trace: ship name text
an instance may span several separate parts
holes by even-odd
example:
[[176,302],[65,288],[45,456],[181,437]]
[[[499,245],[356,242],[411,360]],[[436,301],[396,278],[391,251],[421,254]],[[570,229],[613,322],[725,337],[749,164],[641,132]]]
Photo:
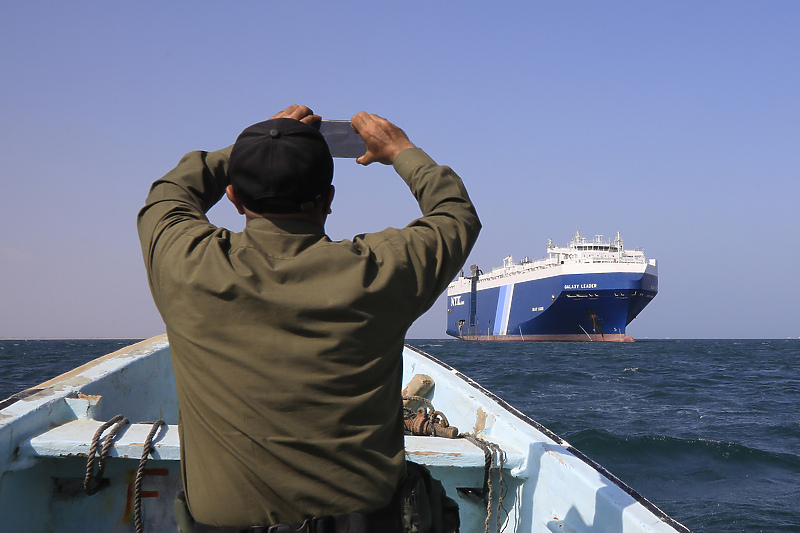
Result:
[[589,284],[578,284],[564,285],[564,289],[566,290],[583,289],[593,289],[597,288],[597,284],[596,283],[593,283]]

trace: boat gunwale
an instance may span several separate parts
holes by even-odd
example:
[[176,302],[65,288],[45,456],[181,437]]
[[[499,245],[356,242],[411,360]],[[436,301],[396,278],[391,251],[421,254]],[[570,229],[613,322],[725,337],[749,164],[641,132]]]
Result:
[[[42,383],[32,388],[44,389],[71,377],[79,375],[87,370],[119,356],[128,354],[132,351],[144,345],[149,345],[154,344],[162,340],[167,340],[167,334],[161,334],[156,336],[133,343],[113,352],[98,357]],[[157,347],[142,354],[134,354],[145,356],[155,352],[163,347]]]
[[470,386],[478,390],[521,421],[532,427],[563,447],[568,452],[596,471],[626,493],[663,522],[682,533],[692,533],[689,529],[663,511],[635,490],[626,484],[601,465],[593,460],[552,431],[519,410],[463,373],[433,356],[409,344],[404,344],[406,348],[428,359],[432,362],[441,366]]
[[[141,358],[145,358],[169,346],[166,334],[162,334],[132,344],[110,353],[100,356],[44,382],[16,393],[0,402],[0,435],[7,428],[21,420],[32,417],[51,406],[73,397],[89,384],[120,371]],[[15,432],[11,438],[12,443],[29,437],[41,428],[37,428],[36,423],[29,428],[26,423],[26,431],[21,433]],[[45,415],[42,419],[46,424],[49,415]],[[99,375],[92,375],[94,370],[100,371]],[[3,439],[0,437],[0,450],[3,446]],[[0,458],[0,466],[4,465]]]

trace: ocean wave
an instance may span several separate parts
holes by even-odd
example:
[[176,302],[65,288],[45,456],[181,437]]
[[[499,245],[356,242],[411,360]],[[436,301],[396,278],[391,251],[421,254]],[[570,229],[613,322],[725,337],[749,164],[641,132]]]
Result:
[[739,443],[700,439],[685,439],[662,435],[618,436],[603,430],[593,429],[586,429],[565,436],[566,440],[576,448],[590,455],[595,454],[618,457],[633,462],[646,456],[651,460],[669,461],[675,464],[681,464],[721,462],[729,466],[748,467],[768,466],[800,472],[800,455],[790,452],[780,453],[753,448]]

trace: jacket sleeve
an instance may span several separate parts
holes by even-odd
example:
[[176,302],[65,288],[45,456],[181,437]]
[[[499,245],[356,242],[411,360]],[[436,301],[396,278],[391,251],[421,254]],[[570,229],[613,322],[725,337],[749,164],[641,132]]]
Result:
[[217,230],[208,220],[205,214],[222,197],[228,184],[228,162],[232,146],[215,152],[196,151],[186,154],[174,169],[152,184],[144,206],[138,214],[137,227],[151,290],[158,305],[158,271],[169,257],[171,246],[182,235],[193,234],[199,239]]
[[413,148],[400,153],[394,161],[394,168],[407,184],[417,200],[423,216],[413,221],[399,233],[408,260],[413,269],[415,284],[414,290],[418,316],[429,309],[462,267],[478,237],[481,225],[474,206],[460,177],[450,167],[438,165],[421,149]]

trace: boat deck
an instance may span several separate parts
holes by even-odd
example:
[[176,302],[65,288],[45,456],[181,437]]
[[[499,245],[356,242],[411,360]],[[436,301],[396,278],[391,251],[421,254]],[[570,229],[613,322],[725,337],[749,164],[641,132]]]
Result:
[[[45,457],[88,457],[93,437],[104,422],[91,419],[78,419],[51,429],[32,438],[20,445],[18,453],[19,459]],[[453,439],[437,437],[406,435],[405,440],[406,455],[409,460],[431,466],[482,468],[485,461],[484,452],[474,444],[463,438]],[[117,435],[108,451],[108,457],[125,458],[139,460],[142,455],[146,438],[152,427],[151,423],[136,423],[126,425]],[[152,440],[154,450],[151,454],[152,460],[180,460],[180,446],[177,425],[163,425]],[[524,461],[524,455],[507,452],[504,467],[509,469],[521,466]]]

